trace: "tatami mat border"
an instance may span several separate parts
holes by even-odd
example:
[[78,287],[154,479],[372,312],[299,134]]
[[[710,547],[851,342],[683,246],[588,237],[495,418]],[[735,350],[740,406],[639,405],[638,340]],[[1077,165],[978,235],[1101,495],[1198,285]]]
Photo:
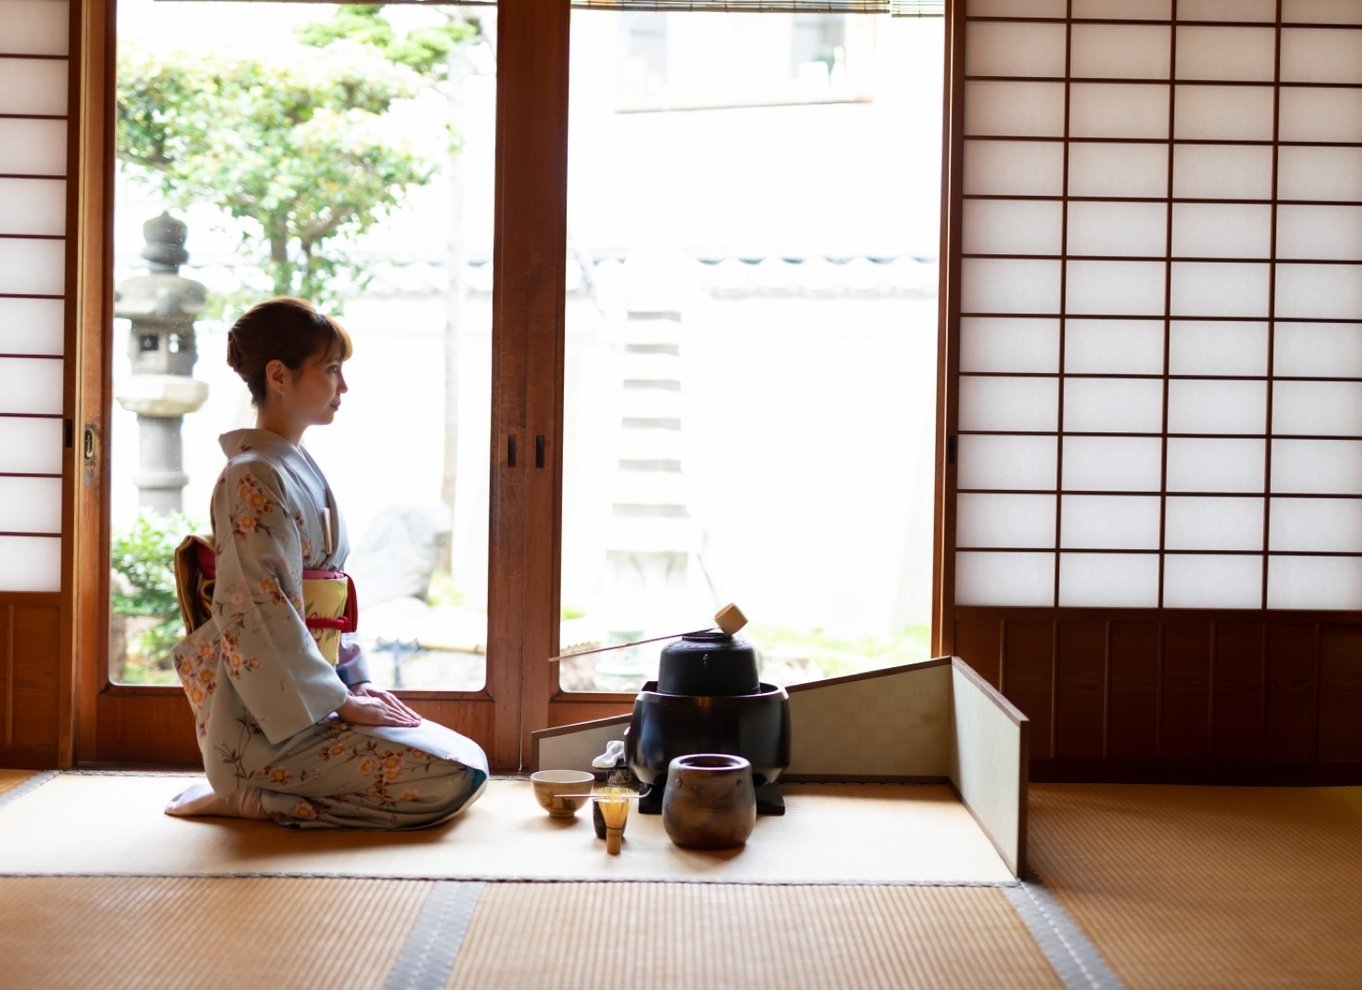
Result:
[[0,794],[0,808],[34,790],[56,777],[61,771],[50,770],[37,772],[34,777]]
[[1076,922],[1048,890],[1038,880],[1031,879],[1015,884],[1003,885],[1005,894],[1048,960],[1069,990],[1123,990],[1124,985]]

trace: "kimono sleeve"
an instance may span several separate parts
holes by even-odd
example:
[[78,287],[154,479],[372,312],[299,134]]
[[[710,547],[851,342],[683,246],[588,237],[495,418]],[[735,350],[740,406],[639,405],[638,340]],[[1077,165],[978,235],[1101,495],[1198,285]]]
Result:
[[257,457],[239,457],[230,461],[212,496],[217,565],[213,614],[221,635],[223,669],[233,689],[271,743],[278,743],[326,717],[343,703],[349,692],[334,669],[321,655],[303,620],[301,590],[302,557],[299,533],[285,485],[274,467]]

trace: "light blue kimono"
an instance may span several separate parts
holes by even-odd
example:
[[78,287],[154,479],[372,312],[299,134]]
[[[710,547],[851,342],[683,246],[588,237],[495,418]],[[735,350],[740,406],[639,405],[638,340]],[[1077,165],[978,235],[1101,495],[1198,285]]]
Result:
[[460,811],[480,794],[489,773],[485,754],[472,740],[429,720],[413,728],[350,725],[333,716],[353,685],[369,680],[363,653],[354,634],[343,635],[339,663],[333,667],[321,654],[303,619],[302,570],[343,568],[348,552],[347,536],[328,483],[308,453],[270,431],[246,428],[220,437],[228,462],[216,484],[211,501],[216,573],[211,617],[176,647],[173,660],[193,710],[207,777],[217,795],[227,795],[242,787],[260,787],[262,809],[281,824],[300,827],[411,828],[434,824]]

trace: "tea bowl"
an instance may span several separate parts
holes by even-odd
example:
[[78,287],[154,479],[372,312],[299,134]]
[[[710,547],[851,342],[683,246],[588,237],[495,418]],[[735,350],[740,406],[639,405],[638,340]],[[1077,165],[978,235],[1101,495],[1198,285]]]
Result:
[[572,818],[590,798],[595,777],[590,772],[574,770],[541,770],[531,774],[530,778],[536,799],[542,808],[555,818]]

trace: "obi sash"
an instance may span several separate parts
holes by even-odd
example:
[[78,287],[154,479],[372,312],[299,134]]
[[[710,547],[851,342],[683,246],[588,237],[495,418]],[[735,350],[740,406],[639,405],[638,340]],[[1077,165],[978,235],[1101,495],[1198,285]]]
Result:
[[[358,623],[357,597],[351,577],[345,571],[308,569],[302,572],[302,590],[304,602],[304,620],[325,660],[334,665],[338,663],[341,633],[356,631]],[[196,535],[188,535],[173,554],[177,597],[186,631],[191,632],[210,618],[216,573],[214,549],[208,541]]]

